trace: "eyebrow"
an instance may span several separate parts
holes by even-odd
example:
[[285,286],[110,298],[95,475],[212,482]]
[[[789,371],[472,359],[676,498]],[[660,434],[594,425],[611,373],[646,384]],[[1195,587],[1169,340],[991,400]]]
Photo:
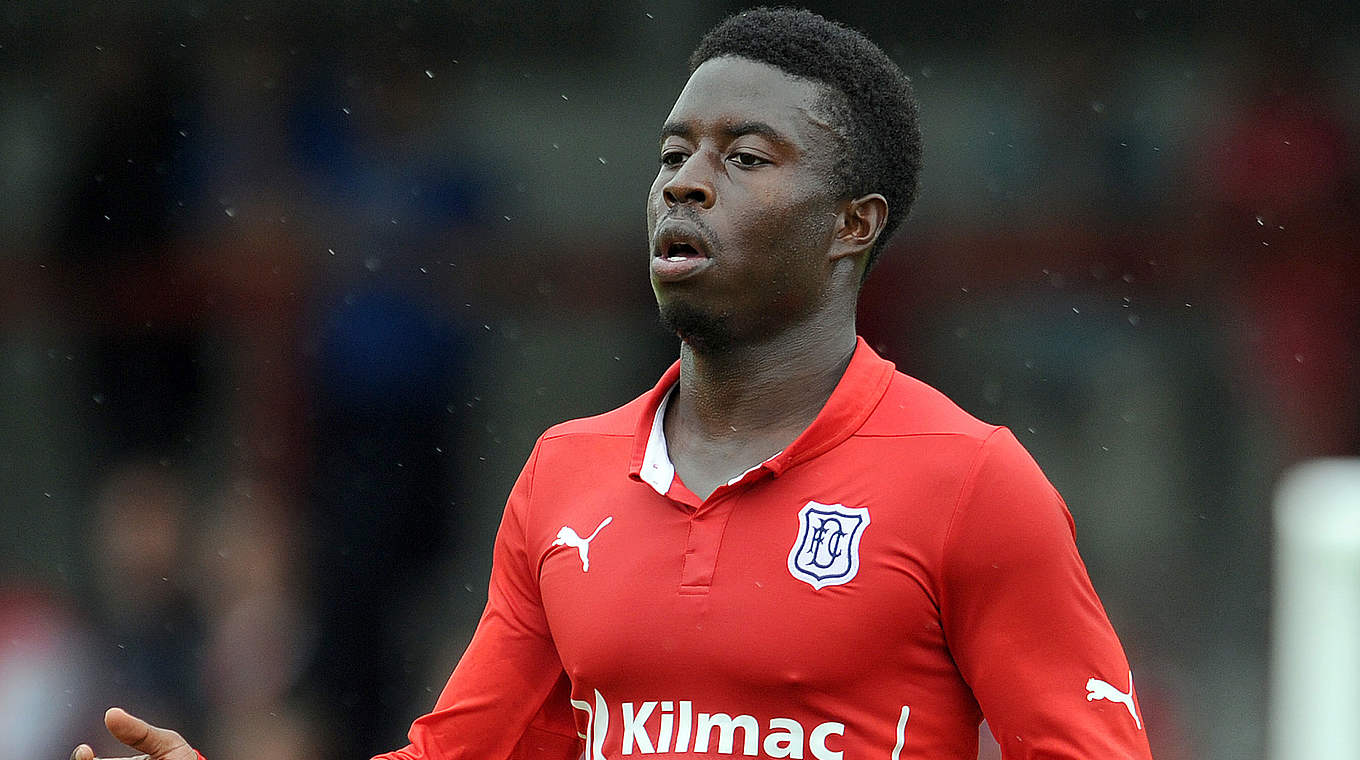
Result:
[[[754,134],[783,145],[792,146],[792,142],[788,137],[765,122],[750,120],[724,125],[720,130],[722,135],[730,140],[746,135]],[[668,137],[674,136],[688,138],[694,132],[689,122],[668,122],[662,127],[660,139],[664,141]]]

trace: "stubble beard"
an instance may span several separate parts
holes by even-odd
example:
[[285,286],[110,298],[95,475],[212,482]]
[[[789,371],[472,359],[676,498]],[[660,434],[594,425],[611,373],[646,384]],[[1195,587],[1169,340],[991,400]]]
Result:
[[732,346],[733,338],[727,315],[713,313],[682,301],[674,301],[659,305],[659,315],[662,325],[670,332],[678,336],[696,352],[702,354],[712,354],[725,352]]

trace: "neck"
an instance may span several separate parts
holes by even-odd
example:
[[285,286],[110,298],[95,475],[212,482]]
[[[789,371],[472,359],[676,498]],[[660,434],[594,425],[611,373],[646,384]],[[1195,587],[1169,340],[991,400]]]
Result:
[[824,314],[804,323],[795,324],[766,339],[736,345],[723,352],[702,352],[683,342],[681,349],[681,371],[668,420],[670,429],[682,436],[695,436],[713,442],[742,442],[765,441],[781,450],[813,421],[832,393],[848,365],[857,341],[852,312],[845,319],[827,320]]

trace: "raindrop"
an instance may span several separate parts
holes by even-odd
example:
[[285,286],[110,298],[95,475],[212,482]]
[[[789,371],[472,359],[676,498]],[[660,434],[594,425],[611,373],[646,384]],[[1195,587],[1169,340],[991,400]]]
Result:
[[1080,314],[1080,310],[1076,307],[1072,307],[1072,311],[1076,314]]
[[92,399],[95,404],[100,405],[105,404],[106,397],[101,393],[96,393],[92,395]]
[[606,165],[607,164],[607,160],[603,157],[597,157],[598,162],[602,165]]
[[1262,216],[1258,214],[1255,218],[1258,225],[1259,226],[1264,226],[1264,221]]
[[329,255],[333,256],[337,255],[333,248],[328,248],[327,250],[329,254]]
[[1128,321],[1131,325],[1136,326],[1141,322],[1141,317],[1136,314],[1130,314],[1128,317]]
[[428,69],[427,68],[424,72],[427,77],[428,78],[433,79],[434,75],[432,71]]
[[346,115],[350,115],[351,113],[351,109],[347,107],[344,107],[340,110]]
[[224,211],[227,216],[233,218],[237,215],[237,209],[234,207],[227,207]]
[[1091,106],[1092,110],[1097,113],[1103,113],[1105,109],[1105,104],[1099,101],[1092,101]]
[[568,101],[569,99],[567,95],[565,94],[561,94],[560,96],[563,101]]
[[369,256],[365,258],[364,263],[365,268],[369,271],[377,271],[381,266],[381,260],[376,256]]
[[1295,361],[1298,363],[1303,363],[1304,359],[1303,355],[1300,353],[1296,353],[1294,356]]

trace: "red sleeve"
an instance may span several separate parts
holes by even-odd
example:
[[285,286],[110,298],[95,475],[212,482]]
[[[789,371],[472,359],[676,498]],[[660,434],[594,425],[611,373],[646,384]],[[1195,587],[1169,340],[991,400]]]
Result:
[[1006,760],[1099,758],[1147,760],[1151,757],[1126,656],[1094,591],[1076,547],[1074,525],[1063,501],[1009,430],[999,429],[984,442],[963,489],[946,539],[941,594],[941,614],[952,655],[974,694]]
[[408,734],[408,747],[378,756],[374,760],[577,760],[581,751],[568,696],[570,688],[546,622],[539,589],[537,552],[525,541],[532,496],[537,447],[511,491],[495,543],[488,601],[475,634],[431,712],[415,720]]

